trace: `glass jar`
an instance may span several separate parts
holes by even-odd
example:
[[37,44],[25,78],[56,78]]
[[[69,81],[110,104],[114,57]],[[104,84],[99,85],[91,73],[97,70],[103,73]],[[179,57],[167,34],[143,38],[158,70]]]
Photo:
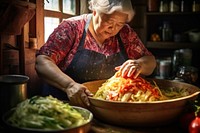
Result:
[[172,39],[172,30],[168,21],[164,21],[163,23],[162,32],[162,41],[171,41]]
[[179,50],[182,56],[183,61],[182,59],[182,65],[185,66],[190,66],[192,63],[192,50],[190,49],[181,49]]
[[166,79],[170,78],[171,74],[171,60],[161,60],[159,65],[160,71],[159,70],[160,78]]
[[182,61],[183,59],[181,54],[179,50],[175,50],[174,53],[172,60],[172,72],[173,76],[176,76],[177,70],[178,72],[179,66],[183,65],[182,64]]
[[184,81],[184,82],[193,84],[194,83],[197,81],[198,77],[198,69],[194,67],[190,66],[180,66],[176,74],[176,75],[179,79],[183,79]]

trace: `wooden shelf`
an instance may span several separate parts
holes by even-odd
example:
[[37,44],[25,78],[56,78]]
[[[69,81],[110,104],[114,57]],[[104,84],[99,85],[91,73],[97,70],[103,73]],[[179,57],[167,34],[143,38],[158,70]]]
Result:
[[146,45],[147,48],[151,48],[162,49],[174,49],[187,48],[196,49],[200,49],[200,43],[191,43],[187,42],[189,43],[185,42],[156,42],[148,41]]
[[34,3],[30,2],[23,1],[19,0],[1,0],[0,3],[3,4],[1,3],[13,4],[17,5],[31,8],[36,9],[36,5]]

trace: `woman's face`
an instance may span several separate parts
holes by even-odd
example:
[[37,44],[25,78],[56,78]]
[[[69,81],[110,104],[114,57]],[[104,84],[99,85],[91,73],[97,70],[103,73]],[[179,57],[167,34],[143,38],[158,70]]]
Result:
[[103,13],[99,14],[99,13],[94,11],[93,14],[93,26],[95,34],[100,38],[105,39],[106,39],[113,36],[117,34],[124,25],[126,23],[128,16],[129,15],[119,12],[115,12],[111,14],[105,14]]

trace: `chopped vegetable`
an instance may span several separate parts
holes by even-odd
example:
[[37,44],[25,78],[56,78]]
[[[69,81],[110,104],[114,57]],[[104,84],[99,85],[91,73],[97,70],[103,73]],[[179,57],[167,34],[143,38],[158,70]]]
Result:
[[119,76],[118,72],[116,72],[114,76],[109,79],[104,83],[102,85],[97,91],[94,96],[94,98],[111,101],[133,102],[140,102],[155,101],[164,100],[168,99],[181,97],[183,96],[187,96],[189,93],[184,89],[175,88],[171,88],[160,90],[155,81],[154,80],[154,84],[152,84],[146,80],[139,76],[136,79],[132,78]]
[[43,97],[37,96],[35,96],[22,102],[16,107],[16,109],[13,114],[9,117],[8,122],[15,126],[25,128],[46,129],[44,130],[60,129],[64,129],[78,126],[84,124],[88,121],[82,116],[80,112],[79,112],[67,103],[65,103],[51,96]]
[[200,117],[196,116],[194,120],[193,119],[189,126],[189,133],[200,133]]
[[184,114],[180,117],[180,123],[182,128],[186,131],[190,133],[199,133],[200,131],[200,108],[199,104],[200,104],[198,99],[194,101],[191,101],[190,104],[192,106],[188,106],[191,107],[190,110],[189,110]]
[[163,97],[161,92],[157,86],[155,86],[151,85],[148,81],[145,80],[141,77],[137,77],[136,79],[130,78],[125,78],[120,76],[119,77],[117,73],[116,74],[105,82],[99,89],[94,96],[95,98],[107,100],[112,101],[132,102],[135,101],[155,101]]

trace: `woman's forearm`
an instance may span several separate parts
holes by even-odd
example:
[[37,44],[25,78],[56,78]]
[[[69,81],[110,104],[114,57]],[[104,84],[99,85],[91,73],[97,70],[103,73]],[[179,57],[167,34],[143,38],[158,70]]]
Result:
[[43,55],[38,55],[36,59],[36,63],[35,68],[37,73],[40,78],[41,78],[46,82],[51,85],[64,91],[66,88],[70,86],[70,84],[74,82],[74,80],[72,79],[60,70],[51,58],[47,56]]
[[142,57],[137,60],[141,66],[141,74],[144,75],[148,75],[152,74],[156,66],[156,61],[154,56],[144,56]]

